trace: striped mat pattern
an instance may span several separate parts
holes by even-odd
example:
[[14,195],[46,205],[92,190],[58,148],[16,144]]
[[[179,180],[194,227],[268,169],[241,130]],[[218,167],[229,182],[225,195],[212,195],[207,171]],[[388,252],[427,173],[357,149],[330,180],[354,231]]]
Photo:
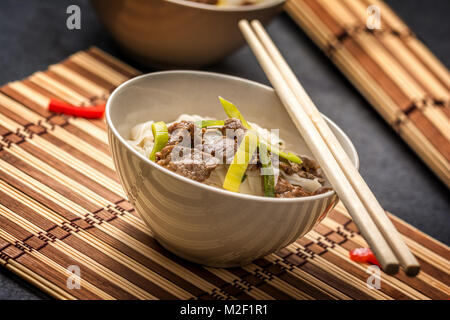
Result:
[[[140,72],[96,48],[90,48],[21,81],[13,82],[0,88],[0,264],[56,298],[61,299],[446,299],[450,298],[449,248],[393,216],[393,221],[422,265],[422,272],[415,278],[409,278],[403,273],[393,276],[382,274],[380,291],[366,287],[367,266],[348,260],[348,250],[367,245],[343,206],[339,205],[315,230],[282,250],[240,268],[222,269],[203,267],[183,260],[166,251],[152,238],[150,230],[137,215],[125,196],[116,176],[108,148],[105,122],[101,120],[88,120],[49,113],[46,108],[50,97],[79,105],[103,102],[117,85]],[[81,270],[81,289],[68,289],[67,280],[71,274],[66,268],[76,264]]]
[[[285,7],[286,11],[303,29],[308,35],[326,54],[369,102],[449,188],[450,185],[450,72],[414,34],[409,28],[383,0],[289,0]],[[368,11],[370,6],[379,9],[381,29],[367,29]]]

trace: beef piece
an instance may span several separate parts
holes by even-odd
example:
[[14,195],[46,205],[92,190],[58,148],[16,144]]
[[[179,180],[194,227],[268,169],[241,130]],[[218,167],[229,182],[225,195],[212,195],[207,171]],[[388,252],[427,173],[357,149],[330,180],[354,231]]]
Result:
[[195,126],[193,122],[185,121],[181,121],[173,124],[168,127],[169,136],[169,140],[167,144],[168,145],[175,145],[183,141],[184,144],[190,143],[192,142],[195,130]]
[[[279,164],[279,168],[285,172],[286,174],[291,175],[297,172],[296,168],[293,166],[295,165],[299,167],[299,165],[294,163],[290,163],[282,161],[280,161]],[[301,171],[301,168],[300,169]]]
[[175,145],[168,145],[156,154],[156,163],[174,172],[199,182],[202,182],[209,178],[210,174],[218,166],[218,160],[212,156],[208,154],[198,150]]
[[182,121],[171,124],[168,128],[168,132],[171,134],[175,131],[181,129],[188,130],[186,131],[192,132],[194,129],[194,123],[195,122],[182,120]]
[[[202,134],[203,130],[195,126],[194,122],[190,121],[183,121],[178,122],[174,123],[168,127],[169,136],[169,140],[167,145],[175,145],[183,141],[183,146],[188,147],[192,147],[196,145],[200,145],[202,140]],[[189,139],[186,141],[183,139]]]
[[325,193],[334,189],[330,188],[331,187],[321,187],[319,188],[312,194],[316,195]]
[[171,155],[170,155],[175,145],[166,145],[161,151],[156,153],[155,156],[155,162],[163,166],[167,165],[171,160]]
[[291,162],[280,161],[279,164],[280,169],[284,171],[288,175],[296,174],[303,178],[309,179],[313,179],[317,178],[322,185],[325,181],[323,178],[322,172],[320,168],[317,163],[313,160],[307,157],[303,156],[302,158],[302,164],[299,164]]
[[228,137],[233,137],[237,138],[238,141],[240,141],[244,135],[246,130],[247,130],[242,124],[242,123],[239,119],[233,118],[229,118],[225,120],[225,124],[222,128],[222,134],[226,137],[228,132]]
[[243,126],[241,120],[234,118],[227,118],[225,122],[221,129],[223,137],[223,140],[217,142],[215,146],[215,156],[220,159],[226,163],[231,163],[240,143],[242,142],[244,136],[247,129]]
[[[231,163],[234,156],[240,143],[241,142],[246,130],[243,126],[240,120],[235,118],[230,118],[225,120],[225,123],[220,130],[221,130],[222,137],[210,141],[212,139],[203,139],[203,147],[202,151],[213,155],[217,158],[224,163]],[[208,143],[205,143],[205,140],[208,140]]]
[[[234,139],[230,138],[224,136],[222,139],[216,141],[212,148],[214,149],[211,154],[215,156],[221,163],[230,164],[232,163],[235,155],[239,146],[238,141]],[[261,166],[259,159],[256,154],[251,160],[248,166],[248,170],[258,170]],[[203,152],[207,152],[205,147]]]
[[193,122],[185,121],[182,121],[174,123],[168,127],[169,136],[169,140],[167,144],[168,145],[175,145],[186,139],[190,137],[192,142],[193,133],[195,130],[195,126]]
[[202,137],[202,142],[200,145],[196,145],[195,148],[206,153],[216,157],[221,163],[231,163],[232,160],[237,149],[237,143],[235,139],[223,136],[220,129],[213,129],[204,129]]
[[278,198],[290,198],[301,197],[310,196],[314,194],[310,192],[299,186],[293,185],[283,178],[279,177],[277,183],[275,187],[275,196]]
[[219,141],[218,139],[213,147],[212,145],[213,149],[212,154],[213,155],[219,160],[223,163],[225,163],[230,164],[232,161],[237,150],[238,145],[237,144],[236,140],[224,136]]
[[332,188],[326,187],[322,187],[313,192],[308,191],[300,186],[290,184],[285,178],[279,177],[278,181],[275,187],[275,196],[278,198],[287,198],[302,197],[316,195],[325,193],[332,190]]
[[214,155],[215,147],[223,138],[221,131],[219,129],[215,129],[209,128],[207,129],[203,128],[202,130],[201,137],[202,135],[202,140],[200,145],[197,145],[194,147],[204,152]]
[[290,162],[280,161],[279,164],[280,169],[284,171],[285,173],[289,175],[298,174],[299,176],[308,179],[310,179],[321,178],[304,170],[301,164],[294,163]]
[[302,170],[317,177],[321,178],[322,176],[321,170],[320,167],[316,161],[304,156],[301,157],[302,161],[301,167],[302,165]]
[[245,130],[247,128],[245,128],[240,120],[236,118],[230,118],[226,119],[223,127],[222,128],[222,132],[225,136],[226,132],[226,129],[237,130],[237,129],[241,129]]

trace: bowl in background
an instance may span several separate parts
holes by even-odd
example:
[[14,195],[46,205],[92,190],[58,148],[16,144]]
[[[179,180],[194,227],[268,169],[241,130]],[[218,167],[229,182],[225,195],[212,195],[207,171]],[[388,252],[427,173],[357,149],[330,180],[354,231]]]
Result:
[[260,4],[241,6],[220,6],[198,3],[185,0],[92,0],[93,5],[100,19],[117,42],[126,52],[140,62],[148,66],[165,68],[170,66],[185,67],[198,67],[214,63],[238,48],[244,41],[238,28],[238,21],[243,18],[250,19],[258,19],[263,23],[267,23],[280,9],[285,0],[269,0]]
[[[169,71],[143,75],[128,81],[114,91],[107,102],[106,113],[109,141],[116,169],[127,196],[139,214],[151,229],[155,238],[168,250],[191,261],[211,266],[224,267],[243,265],[288,245],[311,230],[334,206],[338,200],[334,191],[310,197],[286,199],[268,198],[231,192],[196,182],[167,170],[144,157],[127,143],[131,128],[137,124],[150,120],[171,122],[182,113],[195,114],[221,119],[227,117],[217,99],[219,95],[236,103],[247,119],[269,129],[280,129],[279,135],[285,140],[287,149],[309,156],[310,152],[272,88],[244,79],[212,73],[193,71]],[[358,159],[356,151],[349,139],[334,123],[327,119],[328,123],[354,164],[358,167]]]

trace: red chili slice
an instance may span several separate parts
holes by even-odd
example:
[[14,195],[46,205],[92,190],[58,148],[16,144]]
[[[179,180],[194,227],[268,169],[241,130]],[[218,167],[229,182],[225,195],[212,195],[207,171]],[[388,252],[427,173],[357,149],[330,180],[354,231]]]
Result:
[[381,267],[379,263],[374,254],[370,248],[358,248],[354,249],[349,252],[350,258],[352,260],[356,262],[368,263],[380,266]]
[[92,106],[75,106],[55,99],[51,99],[48,105],[48,109],[50,112],[61,113],[63,114],[92,119],[102,118],[104,114],[105,110],[105,104],[103,104]]

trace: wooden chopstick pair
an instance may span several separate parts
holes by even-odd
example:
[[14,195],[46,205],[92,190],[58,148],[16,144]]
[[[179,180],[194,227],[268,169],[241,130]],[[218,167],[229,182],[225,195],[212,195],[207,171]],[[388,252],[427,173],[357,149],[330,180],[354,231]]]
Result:
[[247,20],[240,20],[239,26],[244,36],[294,123],[306,142],[337,194],[348,210],[363,236],[374,252],[384,271],[389,274],[397,274],[399,267],[399,262],[408,276],[416,276],[420,269],[419,264],[402,239],[400,235],[363,179],[320,114],[318,110],[280,53],[259,21],[255,20],[250,24]]

